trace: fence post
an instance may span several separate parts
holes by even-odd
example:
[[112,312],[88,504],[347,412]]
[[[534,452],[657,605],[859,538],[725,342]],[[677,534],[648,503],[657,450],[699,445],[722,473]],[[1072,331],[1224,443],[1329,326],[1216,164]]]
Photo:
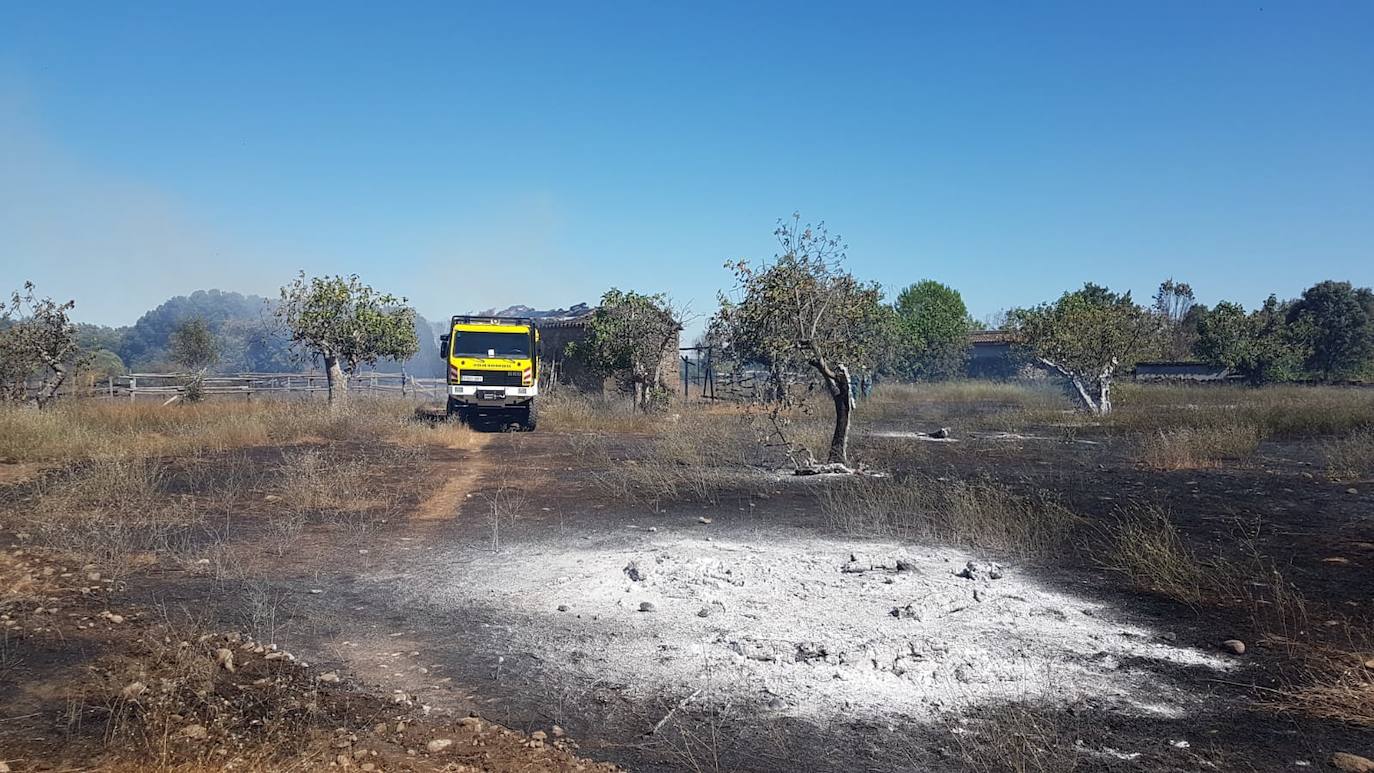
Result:
[[131,403],[135,402],[136,396],[136,377],[131,375],[129,378],[130,379],[129,394],[129,400]]

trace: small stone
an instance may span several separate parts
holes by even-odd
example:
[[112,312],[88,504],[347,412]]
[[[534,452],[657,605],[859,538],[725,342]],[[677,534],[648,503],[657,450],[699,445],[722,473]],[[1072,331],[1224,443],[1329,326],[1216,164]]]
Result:
[[557,606],[557,611],[562,612],[567,612],[569,608],[566,604],[561,604]]
[[653,612],[656,610],[656,606],[652,602],[646,601],[640,602],[640,603],[638,608],[640,612]]
[[1236,655],[1243,655],[1246,651],[1246,646],[1243,641],[1236,639],[1229,639],[1221,643],[1221,647],[1225,650]]
[[1355,494],[1359,494],[1358,489],[1352,487],[1352,488],[1347,488],[1346,493],[1354,495]]
[[208,730],[203,725],[197,724],[191,724],[182,729],[181,734],[184,737],[196,740],[201,740],[208,737]]
[[952,433],[950,427],[943,427],[935,431],[928,433],[928,436],[935,439],[946,439],[950,438]]
[[543,731],[535,731],[529,736],[534,740],[542,741],[547,738],[547,734]]
[[285,659],[287,654],[283,651],[272,651],[265,654],[264,659],[269,661]]
[[556,738],[560,738],[564,736],[565,732],[561,726],[554,724],[551,729],[551,734]]
[[101,579],[101,573],[97,571],[92,571],[94,572],[90,572],[86,575],[88,580],[94,582],[99,582]]
[[636,582],[642,581],[644,578],[644,574],[640,569],[637,562],[631,561],[624,567],[623,571],[630,580]]
[[230,649],[224,648],[220,648],[216,650],[216,664],[231,673],[235,672],[235,666],[233,657],[233,653]]
[[1374,761],[1362,756],[1344,752],[1336,752],[1331,759],[1331,765],[1337,769],[1346,773],[1374,773]]
[[375,725],[372,730],[375,735],[386,735],[389,729],[388,724],[384,722]]
[[704,524],[708,524],[712,523],[712,519],[702,516],[704,517],[699,517],[699,523]]
[[345,754],[338,754],[335,759],[335,764],[340,767],[346,768],[351,765],[351,759],[349,755]]
[[361,764],[360,769],[366,773],[370,773],[377,769],[375,764],[370,762],[365,763]]
[[427,751],[431,753],[439,753],[449,748],[453,743],[453,739],[442,738],[429,741],[426,746]]
[[964,568],[957,572],[955,576],[966,579],[976,579],[978,572],[977,566],[972,562],[967,562]]
[[318,677],[318,680],[323,683],[330,683],[328,684],[338,683],[340,679],[339,675],[335,672],[330,671]]
[[710,607],[703,607],[695,614],[701,618],[706,618],[710,616],[711,612]]

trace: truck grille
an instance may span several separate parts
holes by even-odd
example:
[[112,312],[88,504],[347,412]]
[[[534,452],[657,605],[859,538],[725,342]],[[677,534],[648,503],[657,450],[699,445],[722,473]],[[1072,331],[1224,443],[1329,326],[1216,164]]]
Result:
[[[504,371],[465,369],[460,372],[459,383],[466,386],[522,386],[522,371]],[[473,377],[480,377],[480,382]]]

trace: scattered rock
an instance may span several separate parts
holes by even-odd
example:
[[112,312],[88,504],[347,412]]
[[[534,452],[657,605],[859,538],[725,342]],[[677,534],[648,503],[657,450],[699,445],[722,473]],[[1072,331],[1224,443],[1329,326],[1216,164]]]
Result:
[[891,616],[901,619],[910,619],[921,620],[921,616],[918,608],[910,603],[901,607],[893,608],[890,612]]
[[1333,754],[1330,761],[1332,766],[1341,771],[1348,773],[1374,773],[1374,761],[1362,756],[1344,752],[1338,752]]
[[974,562],[971,561],[966,563],[965,567],[958,572],[957,572],[955,576],[966,579],[972,580],[977,579],[978,569]]
[[638,608],[640,612],[652,612],[656,611],[656,606],[652,602],[646,601],[640,602],[640,603]]
[[897,572],[911,572],[918,571],[916,565],[912,562],[901,559],[896,560],[895,568]]
[[534,740],[541,741],[545,740],[547,738],[547,734],[543,731],[538,730],[531,733],[530,738]]
[[232,651],[226,648],[220,648],[216,650],[216,664],[231,673],[235,672],[235,668]]
[[562,727],[556,724],[551,727],[551,733],[554,738],[559,738],[564,737],[565,733]]
[[1221,648],[1235,655],[1243,655],[1246,651],[1246,646],[1243,641],[1236,639],[1228,639],[1221,643]]
[[709,617],[711,613],[710,607],[703,607],[696,613],[698,617],[703,618]]
[[97,571],[87,573],[87,579],[92,582],[99,582],[101,579],[101,573]]
[[429,741],[426,746],[427,751],[431,753],[439,753],[449,748],[453,743],[453,739],[442,738]]
[[318,677],[318,680],[323,683],[338,683],[340,679],[339,675],[335,672],[330,671]]
[[1354,495],[1359,493],[1358,489],[1352,487],[1352,488],[1347,488],[1346,493]]
[[644,579],[644,574],[640,569],[636,561],[631,561],[624,567],[623,571],[630,580],[638,583]]
[[286,658],[286,653],[283,651],[272,651],[265,654],[264,659],[269,661],[278,660]]
[[712,523],[712,519],[702,516],[704,517],[699,517],[699,523],[704,524],[708,524]]
[[561,604],[557,606],[557,611],[562,612],[567,612],[569,608],[566,604]]
[[126,619],[121,615],[106,611],[101,613],[100,617],[113,624],[122,624]]
[[202,740],[208,738],[208,732],[207,728],[199,724],[191,724],[182,729],[181,734],[183,737],[195,740]]
[[947,439],[951,437],[951,429],[948,427],[943,427],[927,434],[928,436],[935,439]]

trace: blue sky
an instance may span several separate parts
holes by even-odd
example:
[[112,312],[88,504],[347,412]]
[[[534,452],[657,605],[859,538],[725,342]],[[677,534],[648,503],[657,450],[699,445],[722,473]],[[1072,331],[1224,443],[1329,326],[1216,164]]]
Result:
[[429,317],[518,302],[543,307],[593,300],[609,285],[668,293],[704,316],[729,282],[724,260],[772,255],[774,221],[796,210],[846,237],[852,271],[894,289],[929,276],[959,288],[975,316],[1049,299],[1088,280],[1148,296],[1166,276],[1191,282],[1204,303],[1226,298],[1254,305],[1272,291],[1287,297],[1326,277],[1374,285],[1374,2],[898,3],[223,4],[9,3],[0,6],[0,286],[34,278],[45,292],[77,299],[79,319],[121,325],[171,295],[212,287],[271,295],[295,273],[358,273],[377,287],[406,295]]

